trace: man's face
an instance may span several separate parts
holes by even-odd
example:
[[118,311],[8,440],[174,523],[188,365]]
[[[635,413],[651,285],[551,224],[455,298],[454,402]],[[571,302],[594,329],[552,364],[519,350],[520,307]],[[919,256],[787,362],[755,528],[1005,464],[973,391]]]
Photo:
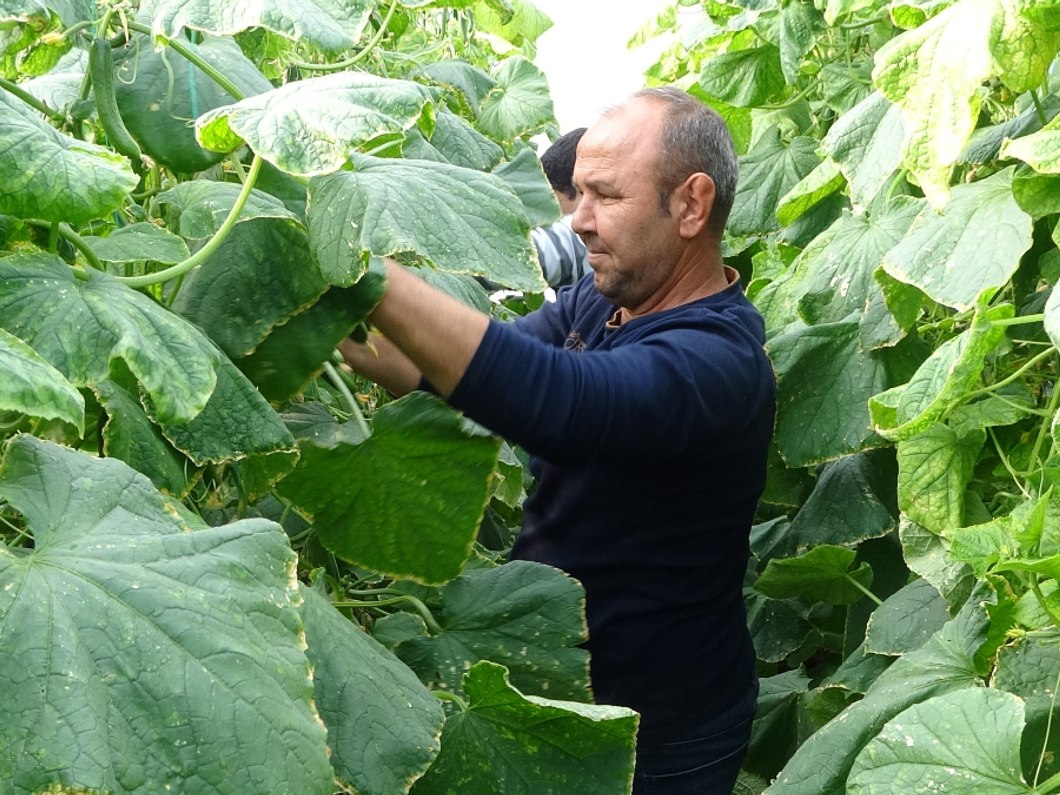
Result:
[[571,225],[586,243],[597,289],[615,305],[634,311],[662,292],[680,254],[681,243],[675,219],[665,214],[661,205],[658,183],[660,136],[665,106],[642,97],[603,118],[586,133],[579,145],[573,180],[581,195]]

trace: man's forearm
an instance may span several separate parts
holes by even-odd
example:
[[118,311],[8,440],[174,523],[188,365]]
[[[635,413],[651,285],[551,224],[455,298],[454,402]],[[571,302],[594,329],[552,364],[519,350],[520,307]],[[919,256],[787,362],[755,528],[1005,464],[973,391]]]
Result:
[[430,286],[391,260],[386,260],[388,284],[385,296],[369,319],[408,359],[444,397],[448,397],[462,378],[488,328],[488,317]]

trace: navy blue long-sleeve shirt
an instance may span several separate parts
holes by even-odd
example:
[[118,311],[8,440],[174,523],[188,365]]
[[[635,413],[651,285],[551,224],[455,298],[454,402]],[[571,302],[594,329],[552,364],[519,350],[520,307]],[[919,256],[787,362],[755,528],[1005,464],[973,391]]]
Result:
[[578,579],[585,587],[593,688],[597,702],[628,706],[641,712],[640,743],[648,745],[676,738],[745,699],[754,686],[754,657],[742,599],[750,524],[764,484],[766,450],[773,428],[774,376],[763,350],[764,322],[736,284],[703,299],[613,326],[614,307],[595,290],[591,276],[559,294],[557,301],[510,325],[492,321],[481,345],[449,401],[475,420],[528,450],[538,487],[524,504],[524,522],[511,557],[550,563]]

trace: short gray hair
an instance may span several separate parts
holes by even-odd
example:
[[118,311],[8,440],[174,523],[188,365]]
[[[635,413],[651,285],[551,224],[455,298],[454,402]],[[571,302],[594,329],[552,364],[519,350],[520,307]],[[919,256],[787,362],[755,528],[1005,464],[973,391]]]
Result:
[[734,201],[738,174],[738,162],[731,135],[724,121],[716,111],[686,92],[672,86],[642,89],[632,96],[662,102],[667,108],[661,139],[658,185],[663,208],[668,206],[670,193],[693,173],[702,172],[711,177],[715,184],[715,197],[709,221],[710,230],[720,239]]

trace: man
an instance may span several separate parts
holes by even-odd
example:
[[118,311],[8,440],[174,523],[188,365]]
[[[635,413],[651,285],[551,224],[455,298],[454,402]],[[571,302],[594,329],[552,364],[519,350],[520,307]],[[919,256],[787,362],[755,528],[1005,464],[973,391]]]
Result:
[[543,170],[552,187],[564,217],[549,226],[536,227],[531,230],[531,240],[535,247],[545,280],[552,289],[574,284],[590,271],[587,260],[587,248],[570,226],[571,217],[577,205],[578,194],[572,182],[577,146],[586,129],[582,126],[557,138],[541,156]]
[[382,333],[377,355],[349,342],[343,350],[353,367],[400,394],[421,385],[421,376],[457,409],[528,450],[538,487],[524,505],[524,523],[511,556],[553,564],[577,578],[585,587],[593,688],[597,702],[630,706],[641,713],[634,793],[730,793],[745,751],[756,702],[755,660],[741,599],[750,524],[764,482],[765,454],[772,430],[774,379],[763,349],[762,319],[742,294],[736,272],[722,264],[720,240],[735,190],[736,161],[728,131],[716,113],[676,89],[648,89],[603,115],[580,140],[574,181],[582,195],[572,225],[586,243],[594,275],[512,325],[496,322],[432,290],[412,274],[389,262],[390,286],[371,319]]

